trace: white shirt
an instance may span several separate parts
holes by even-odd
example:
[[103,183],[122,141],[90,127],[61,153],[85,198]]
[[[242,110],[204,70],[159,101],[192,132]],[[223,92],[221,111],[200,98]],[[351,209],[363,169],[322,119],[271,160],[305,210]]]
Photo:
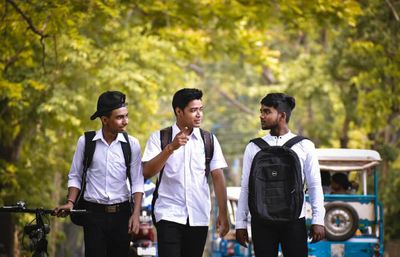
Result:
[[[325,213],[323,193],[322,189],[319,165],[317,157],[315,153],[315,145],[309,140],[302,140],[291,148],[298,156],[301,163],[303,183],[305,179],[308,190],[308,193],[310,197],[310,201],[312,209],[312,224],[324,225],[324,217]],[[247,219],[249,210],[248,205],[248,189],[249,175],[253,158],[260,150],[260,148],[251,142],[246,147],[243,159],[243,171],[241,185],[241,189],[236,216],[236,229],[243,229],[247,228]],[[296,135],[290,132],[279,137],[267,135],[262,138],[271,146],[281,146]],[[304,199],[302,211],[299,218],[305,217],[306,209],[305,199]]]
[[[190,226],[208,226],[211,208],[210,195],[208,183],[205,174],[205,154],[204,145],[199,128],[194,128],[186,145],[182,146],[173,152],[166,162],[158,191],[158,197],[156,201],[154,210],[156,221],[165,220],[182,224],[186,224],[188,217]],[[151,160],[161,152],[160,130],[152,134],[147,142],[142,161],[145,162]],[[220,145],[214,135],[214,150],[213,157],[210,163],[210,171],[227,167]],[[181,131],[175,123],[172,128],[172,139]]]
[[[123,202],[128,200],[130,193],[127,178],[125,160],[121,146],[121,142],[126,142],[125,138],[122,133],[119,133],[116,139],[109,145],[105,140],[101,129],[97,131],[93,141],[97,141],[92,162],[87,171],[87,182],[84,194],[84,199],[90,202],[105,204],[114,204]],[[139,192],[143,192],[143,185],[144,181],[141,162],[141,151],[139,143],[136,138],[129,136],[129,141],[131,148],[132,156],[130,173],[131,173],[132,186],[131,193]],[[78,141],[76,150],[73,159],[69,174],[68,187],[73,187],[81,189],[81,184],[83,169],[83,163],[85,143],[85,137],[81,136]]]

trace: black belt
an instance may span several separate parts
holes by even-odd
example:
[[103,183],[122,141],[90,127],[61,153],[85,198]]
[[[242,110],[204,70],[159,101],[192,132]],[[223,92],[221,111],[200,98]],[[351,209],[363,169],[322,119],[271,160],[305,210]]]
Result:
[[121,203],[106,205],[108,204],[91,203],[93,202],[84,201],[84,208],[89,211],[95,212],[110,213],[114,213],[122,211],[130,210],[130,205],[129,201],[126,201]]

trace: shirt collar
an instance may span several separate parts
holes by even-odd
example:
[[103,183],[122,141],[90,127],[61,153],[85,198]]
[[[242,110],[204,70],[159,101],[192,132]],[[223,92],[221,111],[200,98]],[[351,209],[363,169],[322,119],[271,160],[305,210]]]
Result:
[[104,141],[102,130],[103,129],[100,129],[96,131],[96,135],[94,136],[93,141],[99,140],[100,139]]
[[[93,141],[99,140],[99,139],[103,141],[104,143],[105,141],[105,140],[103,136],[102,129],[100,129],[96,131],[96,135],[94,136]],[[117,137],[115,141],[127,142],[125,138],[122,133],[118,133]]]
[[270,134],[269,134],[265,137],[268,139],[274,139],[272,140],[280,139],[287,140],[291,139],[294,135],[289,129],[288,133],[287,133],[283,135],[277,136],[273,136]]

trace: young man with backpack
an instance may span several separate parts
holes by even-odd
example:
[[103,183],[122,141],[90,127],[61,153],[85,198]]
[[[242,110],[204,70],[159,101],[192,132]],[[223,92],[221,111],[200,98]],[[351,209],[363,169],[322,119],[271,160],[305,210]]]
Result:
[[225,182],[222,168],[227,166],[220,146],[215,136],[208,132],[200,129],[203,116],[202,91],[192,88],[185,88],[176,92],[173,97],[172,105],[177,122],[172,126],[153,133],[147,142],[143,157],[143,175],[147,178],[157,175],[156,189],[153,194],[153,220],[157,229],[158,251],[158,257],[202,257],[207,236],[211,207],[208,180],[209,174],[212,179],[217,200],[219,213],[217,223],[221,238],[229,231],[229,225],[227,217],[227,200]]
[[260,116],[262,130],[270,130],[270,134],[258,139],[251,140],[244,151],[241,189],[236,216],[236,240],[242,245],[246,247],[249,240],[247,229],[249,209],[251,216],[251,230],[255,253],[257,257],[278,257],[279,243],[285,257],[308,257],[307,236],[305,216],[304,181],[307,187],[312,209],[312,223],[310,231],[311,242],[317,242],[325,237],[324,220],[325,212],[319,165],[314,145],[309,139],[295,135],[289,130],[288,125],[291,113],[295,106],[295,98],[282,93],[272,93],[265,96],[261,101]]
[[[65,204],[55,208],[55,215],[65,217],[79,204],[79,208],[87,210],[88,214],[74,214],[70,219],[75,223],[84,227],[85,257],[128,257],[130,233],[138,233],[140,212],[144,181],[142,170],[140,145],[137,139],[126,134],[125,130],[128,123],[128,111],[125,101],[125,95],[118,91],[107,91],[100,95],[97,104],[97,111],[91,116],[91,120],[99,117],[103,127],[97,131],[87,132],[79,138],[68,177],[68,195]],[[133,198],[134,207],[131,206]]]

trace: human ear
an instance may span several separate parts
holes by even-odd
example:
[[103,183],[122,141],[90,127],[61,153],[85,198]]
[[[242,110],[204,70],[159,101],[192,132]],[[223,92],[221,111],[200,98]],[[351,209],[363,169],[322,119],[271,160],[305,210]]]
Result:
[[105,116],[101,116],[100,118],[102,122],[102,124],[105,124],[103,125],[107,124],[108,118]]
[[286,112],[280,112],[279,115],[280,115],[280,119],[286,122]]
[[177,107],[176,109],[176,113],[178,117],[179,116],[183,115],[183,110]]

